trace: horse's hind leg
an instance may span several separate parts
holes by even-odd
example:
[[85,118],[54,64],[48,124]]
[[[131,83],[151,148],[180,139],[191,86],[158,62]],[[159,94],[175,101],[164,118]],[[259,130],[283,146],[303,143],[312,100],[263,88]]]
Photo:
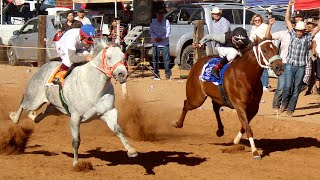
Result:
[[23,108],[21,104],[20,105],[18,110],[14,112],[10,112],[9,115],[10,119],[14,122],[13,123],[17,124],[18,123],[21,116],[21,115]]
[[47,106],[45,111],[37,115],[35,111],[30,111],[28,115],[28,117],[34,121],[36,123],[38,123],[46,117],[50,115],[54,115],[57,111],[58,112],[54,105],[50,104],[47,105],[49,106]]
[[131,157],[136,157],[138,154],[134,148],[130,145],[122,132],[122,130],[118,124],[117,121],[118,117],[118,113],[116,109],[114,108],[104,113],[101,117],[102,120],[107,123],[108,127],[117,135],[127,151],[128,156]]
[[213,109],[215,113],[217,122],[218,124],[218,131],[217,129],[216,134],[219,138],[220,137],[224,135],[224,128],[223,124],[221,120],[220,113],[220,108],[221,106],[216,103],[213,101],[212,100]]
[[178,121],[176,121],[172,122],[172,126],[178,128],[182,128],[183,126],[183,122],[184,124],[185,117],[188,111],[191,110],[195,109],[199,107],[203,104],[206,99],[206,96],[205,96],[200,99],[196,101],[193,101],[193,103],[188,99],[187,98],[184,102],[184,105],[182,113]]

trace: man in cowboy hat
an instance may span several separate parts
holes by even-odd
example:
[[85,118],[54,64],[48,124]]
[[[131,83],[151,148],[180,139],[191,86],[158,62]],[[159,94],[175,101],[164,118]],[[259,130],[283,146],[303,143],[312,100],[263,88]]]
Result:
[[309,49],[309,45],[311,42],[313,37],[319,30],[319,24],[313,31],[309,33],[305,33],[305,25],[303,21],[298,21],[294,29],[290,20],[290,12],[291,8],[294,3],[295,2],[291,0],[288,5],[285,17],[285,21],[289,32],[291,37],[290,39],[290,43],[288,51],[287,59],[287,63],[285,66],[285,86],[284,88],[281,106],[279,110],[279,114],[287,110],[287,116],[292,117],[295,109],[303,79],[305,73],[305,69],[309,64],[309,59],[307,58]]
[[214,7],[210,12],[213,20],[213,33],[218,34],[223,34],[230,30],[230,22],[225,18],[221,16],[222,12],[218,7]]

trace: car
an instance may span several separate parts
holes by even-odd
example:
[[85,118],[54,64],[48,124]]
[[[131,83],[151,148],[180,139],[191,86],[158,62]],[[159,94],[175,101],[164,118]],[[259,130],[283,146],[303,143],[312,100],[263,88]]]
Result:
[[[38,35],[39,21],[38,16],[29,20],[22,26],[20,30],[13,31],[13,35],[8,42],[7,54],[8,60],[9,65],[16,66],[20,61],[38,62]],[[60,60],[59,56],[54,48],[54,43],[53,38],[58,29],[54,26],[55,15],[47,15],[46,18],[46,24],[47,22],[46,29],[46,62],[54,60]]]

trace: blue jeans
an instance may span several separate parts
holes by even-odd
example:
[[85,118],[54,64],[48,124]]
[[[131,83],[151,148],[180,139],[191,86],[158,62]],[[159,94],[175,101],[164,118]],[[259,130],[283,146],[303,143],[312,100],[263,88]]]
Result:
[[286,63],[284,72],[285,78],[285,87],[283,92],[283,96],[282,105],[283,106],[287,109],[288,112],[294,112],[298,98],[300,92],[301,86],[303,82],[303,78],[305,73],[305,66],[294,66]]
[[278,81],[277,86],[273,99],[272,108],[280,108],[281,102],[282,100],[283,90],[285,86],[285,75],[283,74],[279,76],[278,77]]
[[163,47],[159,47],[153,46],[153,50],[152,61],[154,73],[158,75],[159,77],[159,60],[160,52],[162,52],[163,59],[165,71],[166,77],[170,77],[172,74],[169,64],[170,62],[169,49],[169,45]]
[[264,69],[261,77],[261,81],[263,86],[264,87],[268,88],[268,69]]

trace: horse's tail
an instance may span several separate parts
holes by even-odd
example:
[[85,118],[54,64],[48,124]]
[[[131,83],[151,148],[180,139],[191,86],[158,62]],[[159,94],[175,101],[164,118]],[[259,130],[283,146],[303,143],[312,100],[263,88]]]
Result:
[[22,113],[23,107],[22,108],[22,103],[24,99],[24,93],[21,100],[21,101],[19,105],[19,107],[17,111],[15,112],[10,112],[9,115],[10,119],[14,122],[13,123],[17,124],[18,123]]

